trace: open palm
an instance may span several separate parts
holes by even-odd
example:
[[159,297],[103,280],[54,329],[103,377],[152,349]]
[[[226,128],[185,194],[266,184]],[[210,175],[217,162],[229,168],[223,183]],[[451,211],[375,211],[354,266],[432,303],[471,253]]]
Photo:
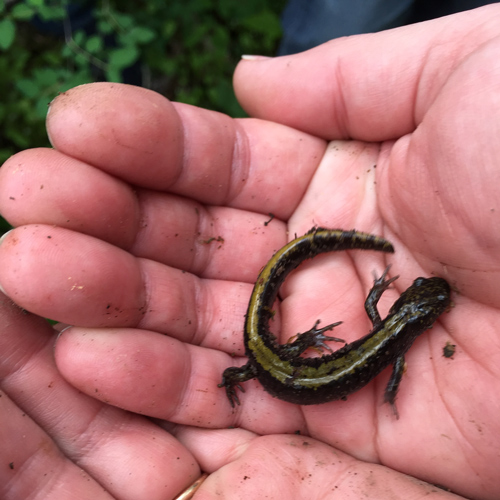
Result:
[[[499,159],[500,75],[498,28],[500,9],[497,5],[389,32],[334,41],[298,56],[242,61],[235,74],[235,90],[253,119],[233,120],[221,114],[170,102],[145,89],[111,84],[94,84],[73,89],[53,101],[46,125],[55,150],[31,149],[12,157],[0,170],[0,212],[17,228],[5,237],[0,247],[0,283],[6,294],[24,309],[74,326],[58,336],[52,361],[53,332],[43,321],[14,309],[6,299],[0,307],[4,328],[0,337],[2,391],[6,392],[0,411],[11,416],[13,430],[23,410],[31,419],[24,433],[33,437],[29,449],[15,432],[5,434],[10,443],[0,454],[13,468],[0,471],[0,484],[8,484],[10,494],[26,480],[28,458],[59,470],[60,484],[77,484],[82,498],[169,498],[197,478],[200,469],[213,473],[203,485],[207,495],[222,491],[228,498],[263,496],[302,498],[312,491],[340,491],[355,498],[371,478],[371,498],[433,489],[394,472],[399,471],[475,498],[493,498],[499,489],[500,313]],[[454,307],[416,341],[406,357],[408,368],[398,396],[399,421],[382,401],[389,370],[347,400],[315,406],[296,406],[271,398],[256,381],[246,382],[241,406],[233,410],[219,384],[223,369],[243,362],[243,318],[256,275],[275,250],[314,226],[361,230],[385,237],[395,245],[395,255],[355,251],[320,256],[296,269],[281,288],[279,309],[272,326],[282,342],[321,319],[324,324],[343,320],[333,335],[352,341],[371,329],[362,305],[374,277],[389,264],[400,277],[380,301],[381,316],[417,276],[439,275],[454,287]],[[453,358],[442,357],[447,341],[457,346]],[[43,438],[51,452],[39,454]]]

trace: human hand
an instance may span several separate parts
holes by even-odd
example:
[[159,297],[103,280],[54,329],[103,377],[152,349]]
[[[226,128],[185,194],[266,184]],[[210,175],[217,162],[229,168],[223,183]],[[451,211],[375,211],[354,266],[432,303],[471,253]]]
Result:
[[[47,124],[55,150],[29,150],[11,158],[0,171],[0,211],[12,224],[21,226],[7,236],[0,247],[0,283],[11,298],[30,311],[74,325],[57,340],[55,354],[58,369],[80,392],[86,406],[96,405],[92,397],[130,411],[164,419],[181,426],[171,429],[207,472],[216,471],[205,484],[205,492],[272,488],[301,497],[315,485],[323,492],[342,482],[337,491],[349,494],[345,479],[353,469],[366,481],[391,481],[391,488],[425,488],[385,468],[362,463],[375,462],[478,498],[492,498],[498,488],[498,428],[495,396],[499,391],[496,345],[499,295],[495,271],[499,254],[496,234],[498,74],[496,30],[500,13],[497,5],[443,19],[384,33],[334,41],[305,54],[272,60],[243,61],[236,71],[234,89],[251,114],[293,126],[296,130],[261,120],[231,120],[221,115],[167,101],[142,89],[106,84],[79,87],[59,97],[52,105]],[[313,225],[370,231],[394,242],[393,272],[401,275],[394,288],[401,292],[416,276],[442,275],[458,289],[454,309],[418,340],[407,355],[408,368],[398,397],[399,421],[381,403],[387,372],[345,401],[301,408],[270,398],[256,382],[247,382],[241,407],[232,412],[223,390],[217,388],[223,369],[233,363],[225,353],[242,353],[242,322],[253,281],[265,261],[295,233],[302,234]],[[351,341],[370,329],[362,305],[374,271],[385,267],[381,254],[354,252],[319,257],[298,269],[282,287],[280,313],[276,321],[282,340],[307,329],[319,316],[324,322],[345,321],[334,334]],[[318,471],[318,452],[331,453],[330,444],[356,458],[341,458],[350,471],[331,465]],[[458,346],[453,360],[442,358],[442,349],[448,339]],[[299,431],[325,443],[278,434]],[[281,478],[262,456],[279,459]],[[119,498],[135,498],[126,488],[108,493]],[[39,425],[57,442],[48,419]],[[387,308],[398,295],[392,289],[383,300]],[[116,410],[117,425],[131,414]],[[353,139],[326,145],[326,139]],[[277,217],[264,227],[269,211]],[[268,481],[249,481],[267,473]],[[311,473],[311,485],[300,482]],[[326,485],[322,473],[334,478]],[[239,430],[215,430],[236,425]],[[195,474],[188,466],[181,474]],[[100,403],[100,411],[113,411]]]

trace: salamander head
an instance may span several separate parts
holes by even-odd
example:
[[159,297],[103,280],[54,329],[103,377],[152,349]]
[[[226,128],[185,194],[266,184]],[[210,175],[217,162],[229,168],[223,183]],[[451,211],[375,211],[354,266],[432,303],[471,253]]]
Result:
[[442,278],[437,277],[427,278],[418,277],[413,283],[400,297],[394,304],[388,314],[404,315],[406,321],[419,323],[423,325],[427,324],[431,326],[438,316],[447,309],[450,303],[450,285]]

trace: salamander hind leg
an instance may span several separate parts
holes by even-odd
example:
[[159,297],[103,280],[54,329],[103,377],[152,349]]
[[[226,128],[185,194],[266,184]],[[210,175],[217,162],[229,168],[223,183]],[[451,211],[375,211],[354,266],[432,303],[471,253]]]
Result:
[[393,369],[392,373],[385,390],[384,399],[384,403],[389,403],[397,419],[399,419],[399,414],[395,402],[400,383],[401,383],[402,377],[406,369],[406,365],[404,356],[399,356],[393,365]]
[[240,406],[240,401],[236,392],[237,387],[241,392],[245,392],[245,391],[241,384],[244,382],[256,377],[257,375],[253,367],[249,362],[247,364],[241,367],[230,367],[223,371],[222,382],[217,386],[220,388],[225,387],[227,397],[232,407],[235,408],[235,403]]
[[331,348],[325,343],[326,341],[345,342],[345,340],[324,335],[324,333],[343,323],[341,321],[331,324],[319,329],[317,327],[321,320],[317,320],[311,329],[305,332],[297,334],[289,339],[288,344],[280,346],[282,353],[286,354],[289,358],[297,357],[309,348],[314,348],[320,351],[325,350],[333,352]]
[[399,279],[399,275],[387,280],[385,279],[391,267],[390,264],[384,271],[381,277],[374,280],[374,284],[370,290],[365,302],[365,310],[371,321],[375,328],[383,322],[378,311],[377,306],[378,302],[383,294],[395,280]]

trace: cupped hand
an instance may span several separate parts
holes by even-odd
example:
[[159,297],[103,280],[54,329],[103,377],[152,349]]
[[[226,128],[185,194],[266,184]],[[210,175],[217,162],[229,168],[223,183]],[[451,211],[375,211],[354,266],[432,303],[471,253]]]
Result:
[[[0,170],[0,212],[16,227],[0,245],[0,286],[23,309],[71,325],[56,340],[54,367],[49,346],[53,335],[42,322],[26,328],[23,322],[39,321],[5,309],[16,329],[2,328],[2,386],[8,406],[25,412],[33,426],[57,450],[62,461],[50,467],[79,467],[115,498],[138,498],[128,483],[144,484],[154,491],[148,498],[167,498],[195,478],[199,467],[213,473],[201,491],[249,494],[289,490],[298,499],[309,490],[353,492],[344,480],[353,472],[372,484],[387,480],[396,493],[420,487],[394,469],[476,498],[493,498],[498,489],[499,320],[500,286],[496,275],[500,260],[498,140],[500,74],[498,29],[500,8],[495,5],[446,18],[378,34],[337,40],[297,56],[242,61],[235,73],[235,91],[253,119],[234,120],[217,113],[170,102],[148,90],[115,84],[95,84],[72,89],[53,101],[46,125],[55,150],[33,149],[14,155]],[[246,382],[241,406],[233,410],[218,383],[226,366],[243,363],[242,321],[255,277],[275,250],[314,226],[362,230],[386,237],[397,248],[394,256],[358,251],[323,255],[301,266],[282,286],[274,327],[282,342],[320,319],[325,322],[345,321],[333,334],[350,341],[370,330],[362,304],[373,279],[390,261],[392,273],[401,275],[380,302],[382,317],[400,293],[418,276],[442,275],[454,286],[454,307],[416,341],[406,357],[408,368],[398,396],[399,421],[382,401],[388,370],[346,401],[302,408],[271,398],[256,381]],[[155,444],[169,456],[155,455],[136,435],[158,432],[159,427],[133,412],[170,422]],[[88,453],[105,439],[113,447],[103,458]],[[12,434],[8,437],[32,460],[36,453]],[[179,482],[166,482],[160,468],[176,465],[183,470],[170,469]],[[122,473],[134,459],[142,466],[135,476]],[[442,357],[447,341],[457,346],[453,358]],[[124,458],[115,451],[130,441],[134,444]],[[387,498],[387,491],[373,491],[372,498]],[[44,385],[39,372],[58,382]],[[81,431],[95,430],[81,443]],[[298,431],[307,437],[282,436]],[[8,478],[19,468],[2,472]]]

